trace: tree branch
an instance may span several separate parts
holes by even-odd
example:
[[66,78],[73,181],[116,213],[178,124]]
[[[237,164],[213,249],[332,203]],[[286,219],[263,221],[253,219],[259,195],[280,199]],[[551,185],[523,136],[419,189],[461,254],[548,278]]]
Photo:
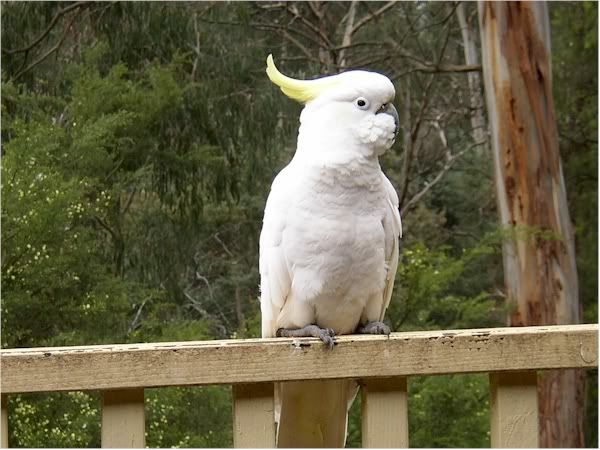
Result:
[[448,72],[453,73],[476,72],[481,72],[482,68],[481,64],[467,64],[463,65],[447,64],[440,64],[436,65],[430,64],[432,65],[423,65],[415,69],[415,71],[425,72],[430,73],[443,73]]
[[290,6],[286,2],[286,10],[296,18],[301,20],[301,22],[320,37],[323,43],[325,43],[328,47],[331,46],[331,42],[328,37],[328,36],[323,33],[321,29],[320,29],[303,16],[300,13],[295,5]]
[[148,300],[149,299],[145,299],[139,307],[133,320],[128,328],[127,334],[129,334],[135,330],[138,326],[139,318],[144,307]]
[[213,237],[221,246],[226,253],[232,258],[234,258],[234,254],[230,251],[223,241],[219,238],[219,234],[218,232],[214,234]]
[[305,46],[292,36],[290,34],[287,30],[283,30],[281,33],[284,38],[285,38],[298,48],[309,60],[319,62],[321,62],[317,59],[315,59],[306,46]]
[[425,111],[429,103],[429,94],[435,77],[431,75],[424,90],[423,101],[418,113],[417,118],[412,127],[408,124],[406,132],[410,133],[407,141],[408,143],[408,147],[405,151],[405,159],[401,174],[402,185],[399,197],[399,204],[403,207],[406,196],[408,192],[408,185],[410,181],[409,174],[411,164],[415,153],[415,149],[419,132],[423,119]]
[[93,217],[99,225],[107,231],[108,231],[111,236],[115,242],[119,239],[115,231],[106,224],[100,217],[95,215]]
[[59,40],[52,48],[42,55],[28,66],[17,73],[14,77],[15,80],[19,78],[34,67],[42,62],[53,53],[57,51],[62,45],[64,41],[69,33],[69,29],[81,11],[80,8],[73,16],[66,26],[63,34]]
[[24,47],[19,48],[15,49],[2,49],[2,53],[8,56],[18,53],[28,52],[40,42],[51,32],[54,27],[56,23],[62,16],[75,9],[82,7],[86,7],[90,5],[90,2],[85,1],[81,1],[70,5],[64,8],[57,13],[52,19],[50,23],[46,29],[32,42]]
[[312,1],[309,1],[307,2],[312,13],[315,17],[316,19],[320,21],[322,19],[322,15],[320,11],[318,10],[316,2]]
[[372,20],[375,19],[392,7],[398,2],[395,1],[390,1],[380,8],[374,12],[369,14],[361,19],[356,23],[351,30],[351,35],[355,34],[360,28]]
[[193,66],[190,75],[191,80],[194,81],[197,68],[200,58],[201,54],[200,47],[200,35],[198,27],[198,13],[194,11],[193,20],[194,29],[195,37],[195,45],[191,47],[194,52],[195,56]]
[[[283,35],[287,33],[292,32],[304,38],[313,43],[318,47],[321,45],[320,41],[309,35],[293,27],[289,27],[281,25],[267,24],[258,22],[254,23],[250,23],[250,25],[258,29],[269,30],[275,30],[279,32]],[[227,23],[232,25],[244,25],[239,23]],[[220,23],[218,22],[209,22],[212,23]],[[219,22],[221,23],[225,23],[227,22]]]
[[481,64],[444,64],[439,61],[436,63],[422,60],[402,47],[389,37],[386,41],[387,45],[391,45],[396,56],[411,60],[415,66],[410,72],[439,73],[443,73],[447,72],[452,73],[477,72],[481,72],[482,68]]
[[137,189],[138,188],[134,187],[131,192],[128,198],[125,203],[125,205],[121,212],[121,215],[124,216],[128,211],[133,201],[135,194],[136,196]]
[[404,217],[410,209],[424,197],[430,189],[438,183],[460,157],[472,149],[485,143],[485,141],[481,142],[478,142],[471,145],[465,149],[447,159],[445,164],[432,181],[426,184],[426,186],[419,192],[412,197],[401,210],[401,216]]

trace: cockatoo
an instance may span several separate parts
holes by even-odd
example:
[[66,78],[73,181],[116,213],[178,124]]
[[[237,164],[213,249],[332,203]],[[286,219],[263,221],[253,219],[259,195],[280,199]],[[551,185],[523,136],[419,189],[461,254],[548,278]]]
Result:
[[[305,105],[301,113],[296,152],[292,160],[274,179],[266,204],[260,243],[262,337],[318,337],[332,349],[335,335],[356,333],[389,334],[390,330],[382,321],[391,298],[398,261],[398,240],[402,232],[397,193],[381,169],[378,158],[393,144],[398,128],[398,115],[392,103],[395,93],[393,83],[382,74],[366,71],[350,71],[313,80],[297,80],[279,73],[270,54],[267,59],[267,76],[289,97]],[[275,420],[278,424],[277,447],[343,447],[346,439],[347,411],[357,392],[355,380],[325,380],[281,383],[276,384]]]

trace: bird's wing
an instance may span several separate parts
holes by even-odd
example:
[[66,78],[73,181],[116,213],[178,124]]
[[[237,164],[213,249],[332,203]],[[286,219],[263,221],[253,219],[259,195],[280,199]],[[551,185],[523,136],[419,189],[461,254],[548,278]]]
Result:
[[283,233],[286,223],[287,209],[286,194],[288,190],[286,184],[289,179],[285,174],[287,168],[280,172],[274,181],[267,201],[260,239],[259,267],[261,278],[261,297],[262,337],[274,337],[276,330],[276,321],[283,307],[291,289],[291,278],[288,268],[282,244]]
[[391,183],[383,173],[382,175],[387,196],[388,207],[383,221],[385,236],[385,254],[387,271],[386,278],[386,282],[383,295],[383,305],[380,315],[380,321],[384,319],[385,312],[390,302],[393,290],[395,277],[398,265],[399,253],[399,239],[402,235],[402,228],[401,219],[399,211],[399,200],[396,192]]

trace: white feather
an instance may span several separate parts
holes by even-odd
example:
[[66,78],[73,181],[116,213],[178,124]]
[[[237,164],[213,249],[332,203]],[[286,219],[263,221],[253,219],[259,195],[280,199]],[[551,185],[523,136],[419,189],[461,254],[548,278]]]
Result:
[[[382,320],[391,298],[398,261],[398,239],[402,231],[396,192],[381,170],[377,157],[393,143],[395,123],[390,114],[375,114],[376,109],[393,99],[394,91],[390,81],[381,75],[365,72],[346,72],[344,76],[345,83],[308,103],[302,112],[297,151],[292,162],[275,177],[267,202],[260,242],[262,337],[274,337],[278,328],[300,328],[312,324],[335,330],[336,334],[353,334],[359,324]],[[357,391],[355,381],[304,382],[278,384],[276,409],[280,445],[299,442],[304,446],[343,446],[347,419],[346,410]],[[355,97],[365,97],[372,104],[369,112],[356,108]]]

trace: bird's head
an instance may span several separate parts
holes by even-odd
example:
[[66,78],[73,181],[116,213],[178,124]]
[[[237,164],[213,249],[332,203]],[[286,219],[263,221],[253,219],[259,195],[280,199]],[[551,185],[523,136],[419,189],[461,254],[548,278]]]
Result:
[[347,151],[357,151],[368,157],[381,155],[392,145],[398,130],[398,114],[392,102],[396,93],[393,84],[386,76],[373,72],[357,70],[311,80],[299,80],[284,76],[276,67],[270,54],[267,59],[267,75],[287,96],[305,105],[300,118],[302,124],[299,139],[299,148],[303,142],[304,147],[335,148],[343,148]]

